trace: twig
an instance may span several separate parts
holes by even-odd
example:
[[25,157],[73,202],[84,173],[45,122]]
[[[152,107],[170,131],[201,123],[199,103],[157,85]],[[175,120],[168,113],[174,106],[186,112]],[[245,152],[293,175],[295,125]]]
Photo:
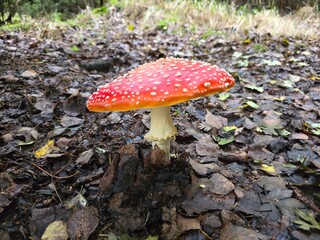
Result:
[[298,187],[294,186],[291,183],[290,186],[297,198],[307,206],[317,213],[318,214],[320,214],[320,209],[315,205],[313,201],[312,201],[306,196],[305,195]]
[[64,176],[62,177],[56,176],[50,173],[41,167],[34,163],[30,161],[27,162],[29,162],[35,167],[42,171],[49,176],[56,179],[67,179],[73,177],[78,174],[80,173],[77,171],[73,174],[68,176]]

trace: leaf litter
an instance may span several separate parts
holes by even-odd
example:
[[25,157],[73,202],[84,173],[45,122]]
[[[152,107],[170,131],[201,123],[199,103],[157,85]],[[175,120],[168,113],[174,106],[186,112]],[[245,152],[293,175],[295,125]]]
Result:
[[[141,33],[116,17],[116,13],[103,30],[92,29],[82,32],[83,38],[74,37],[74,29],[68,29],[57,39],[44,38],[37,40],[33,31],[24,33],[0,32],[1,45],[0,84],[0,203],[1,234],[9,239],[35,238],[110,239],[119,237],[137,239],[247,239],[248,235],[254,239],[288,239],[292,237],[319,238],[319,182],[320,152],[319,138],[320,46],[316,41],[300,38],[283,38],[269,35],[253,36],[254,42],[246,35],[230,40],[218,35],[189,42],[195,37],[191,32],[184,35],[160,28]],[[175,122],[179,129],[179,135],[173,143],[172,150],[175,155],[171,164],[165,167],[147,165],[150,158],[157,159],[160,153],[142,139],[149,125],[146,110],[120,113],[89,113],[85,107],[86,100],[97,88],[138,65],[165,56],[187,57],[209,62],[226,68],[237,80],[236,86],[227,93],[191,101],[172,107]],[[87,204],[68,204],[81,192]],[[264,48],[258,49],[256,40]],[[52,226],[59,231],[52,234]]]

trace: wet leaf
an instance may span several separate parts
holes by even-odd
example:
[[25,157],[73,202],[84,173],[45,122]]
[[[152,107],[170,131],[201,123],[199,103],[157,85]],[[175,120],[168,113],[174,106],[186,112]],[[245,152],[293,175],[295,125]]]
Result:
[[201,229],[200,223],[194,218],[190,218],[184,217],[177,212],[175,208],[170,209],[164,206],[163,211],[162,218],[164,222],[162,226],[162,234],[168,239],[177,239],[179,235],[184,232],[190,230]]
[[34,140],[36,140],[40,137],[40,133],[34,128],[24,127],[22,127],[17,131],[16,136],[23,136],[25,140],[26,141],[21,141],[21,145],[22,144],[26,145],[34,143]]
[[88,239],[92,232],[98,227],[99,221],[98,211],[95,207],[91,206],[78,210],[73,212],[71,216],[69,217],[67,225],[68,225],[68,229],[67,229],[69,236],[73,239],[77,239],[78,236],[81,236],[81,239],[85,240]]
[[77,126],[83,124],[83,119],[82,119],[75,117],[63,116],[61,120],[61,125],[66,128],[69,127]]
[[68,210],[66,210],[60,206],[58,206],[60,205],[46,208],[32,208],[31,211],[32,216],[30,221],[29,228],[34,239],[35,237],[40,238],[43,234],[49,225],[51,223],[55,221],[64,221],[67,217],[69,213]]
[[276,177],[272,177],[262,176],[257,182],[258,185],[262,188],[263,188],[268,191],[271,191],[276,188],[286,189],[286,183],[282,178]]
[[293,133],[291,137],[292,139],[296,139],[307,140],[309,139],[308,135],[307,135],[303,133]]
[[1,172],[0,175],[0,213],[8,206],[12,203],[11,202],[15,196],[19,194],[22,189],[21,185],[17,185],[9,174],[5,172]]
[[191,158],[189,162],[192,167],[196,173],[200,176],[207,176],[215,172],[219,169],[218,165],[214,163],[209,163],[205,164],[199,163],[196,161],[192,159]]
[[266,115],[263,119],[264,120],[262,120],[265,125],[270,126],[276,126],[281,124],[281,121],[279,117],[280,114],[275,113],[277,112],[272,111],[268,111]]
[[57,136],[58,136],[64,132],[67,128],[64,128],[60,126],[55,126],[53,130],[49,132],[48,131],[47,137],[49,138],[53,138]]
[[196,152],[201,156],[206,156],[215,157],[219,151],[219,146],[214,142],[213,141],[210,136],[206,135],[203,135],[202,137],[196,145]]
[[79,116],[79,115],[83,114],[86,110],[85,104],[87,100],[87,99],[83,97],[78,94],[74,94],[69,97],[63,102],[63,108],[64,112],[73,117]]
[[227,119],[223,117],[214,115],[210,112],[207,109],[207,115],[206,113],[205,120],[206,124],[207,124],[212,127],[217,129],[221,129],[223,126],[227,124]]
[[235,187],[233,183],[228,179],[219,173],[215,173],[210,177],[209,181],[210,180],[206,186],[206,190],[210,192],[212,192],[216,194],[226,195],[232,191]]
[[220,239],[223,240],[240,240],[251,239],[268,240],[271,239],[267,236],[257,232],[251,229],[245,228],[240,226],[236,226],[232,224],[227,224],[222,230]]
[[89,150],[82,152],[76,160],[75,162],[80,165],[83,165],[89,163],[90,160],[93,155],[94,154],[93,149],[89,149]]
[[35,108],[41,111],[45,114],[49,114],[53,113],[53,111],[55,106],[56,105],[51,102],[52,101],[47,100],[43,100],[39,99],[39,101],[37,101],[34,105]]

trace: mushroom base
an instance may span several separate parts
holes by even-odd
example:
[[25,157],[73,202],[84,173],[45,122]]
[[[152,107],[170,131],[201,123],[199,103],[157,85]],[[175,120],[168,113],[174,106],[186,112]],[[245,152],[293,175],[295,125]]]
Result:
[[146,139],[152,142],[152,146],[154,147],[156,145],[166,153],[168,163],[170,160],[170,139],[174,140],[177,132],[177,130],[173,123],[170,112],[170,107],[168,106],[168,107],[151,108],[151,122],[150,131],[145,135],[145,139]]
[[161,150],[163,150],[170,158],[170,140],[172,139],[165,139],[167,140],[156,141],[152,141],[152,147],[154,148],[156,144]]

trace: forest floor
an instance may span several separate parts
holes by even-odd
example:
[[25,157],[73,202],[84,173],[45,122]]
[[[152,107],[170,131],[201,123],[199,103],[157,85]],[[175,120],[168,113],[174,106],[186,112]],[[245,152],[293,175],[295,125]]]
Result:
[[[157,29],[139,33],[119,19],[110,19],[104,29],[89,28],[85,31],[74,28],[23,32],[0,32],[0,240],[40,239],[46,230],[45,240],[59,233],[62,239],[133,239],[320,239],[320,196],[319,192],[320,156],[320,41],[304,38],[261,35],[250,31],[231,38],[234,32],[226,30],[220,34],[203,37]],[[145,110],[109,113],[91,113],[86,108],[86,100],[97,88],[143,63],[170,56],[202,60],[225,68],[236,78],[236,85],[229,92],[183,103],[170,108],[179,133],[172,143],[172,162],[167,166],[150,166],[146,164],[150,158],[151,146],[143,137],[149,127],[149,112]]]

